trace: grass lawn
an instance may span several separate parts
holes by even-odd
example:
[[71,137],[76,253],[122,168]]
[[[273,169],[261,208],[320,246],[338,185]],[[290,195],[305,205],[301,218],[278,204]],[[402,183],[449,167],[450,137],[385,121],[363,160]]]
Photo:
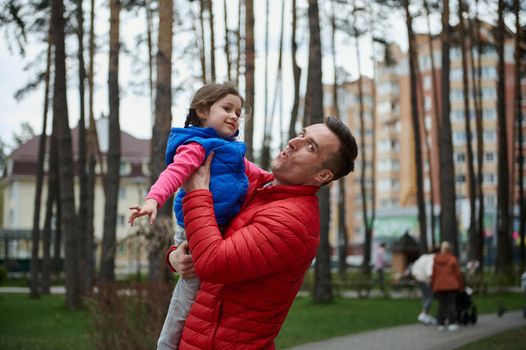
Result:
[[[420,310],[420,301],[404,299],[400,300],[384,299],[336,299],[334,303],[321,305],[313,303],[310,297],[299,297],[295,302],[277,340],[277,349],[285,349],[300,344],[363,331],[406,324],[414,323]],[[29,299],[27,295],[17,294],[0,294],[0,350],[95,350],[88,334],[89,321],[87,310],[70,311],[65,308],[63,296],[49,295],[37,300]],[[474,299],[481,313],[495,312],[500,305],[510,310],[522,308],[526,302],[521,294],[507,294],[480,296]]]
[[86,310],[70,311],[66,309],[63,296],[55,295],[44,296],[39,299],[31,299],[25,294],[0,294],[0,349],[7,350],[67,350],[71,349],[80,350],[95,350],[88,337],[88,314]]
[[457,349],[458,350],[514,350],[518,349],[518,345],[517,341],[526,339],[526,327],[505,332],[488,338],[486,338],[478,341],[467,345]]

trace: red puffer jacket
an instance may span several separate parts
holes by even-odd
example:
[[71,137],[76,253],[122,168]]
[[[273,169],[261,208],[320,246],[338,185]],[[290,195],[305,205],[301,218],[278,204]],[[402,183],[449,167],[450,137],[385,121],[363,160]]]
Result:
[[275,349],[274,340],[303,281],[304,274],[315,256],[319,241],[319,219],[318,202],[315,194],[319,187],[311,186],[273,186],[262,188],[267,183],[272,181],[272,176],[264,171],[249,175],[250,185],[244,206],[234,219],[223,237],[215,223],[212,198],[209,190],[196,190],[187,194],[183,203],[187,235],[196,271],[202,282],[199,292],[187,318],[179,349],[217,349]]

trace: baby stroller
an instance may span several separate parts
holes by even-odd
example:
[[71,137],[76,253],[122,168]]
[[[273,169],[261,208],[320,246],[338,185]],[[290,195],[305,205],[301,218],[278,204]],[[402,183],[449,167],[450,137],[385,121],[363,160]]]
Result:
[[477,309],[472,300],[473,289],[466,287],[464,291],[458,293],[456,300],[457,320],[460,324],[467,325],[470,323],[475,324],[478,318]]

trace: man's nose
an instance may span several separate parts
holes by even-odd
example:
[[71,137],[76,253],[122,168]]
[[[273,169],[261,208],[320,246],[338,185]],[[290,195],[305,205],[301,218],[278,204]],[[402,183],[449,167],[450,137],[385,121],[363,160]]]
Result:
[[297,148],[300,141],[301,143],[301,140],[300,139],[296,137],[297,138],[294,138],[290,140],[289,140],[288,144],[289,148],[293,149],[293,150]]

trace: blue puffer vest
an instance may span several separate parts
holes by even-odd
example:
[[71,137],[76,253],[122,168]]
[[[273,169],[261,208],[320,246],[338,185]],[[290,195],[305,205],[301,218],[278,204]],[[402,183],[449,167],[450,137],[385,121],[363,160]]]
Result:
[[[167,165],[173,162],[173,159],[177,149],[180,145],[195,142],[203,146],[206,152],[205,159],[212,150],[215,154],[211,166],[211,173],[210,190],[213,196],[216,220],[219,225],[227,224],[239,211],[245,197],[248,186],[248,179],[245,173],[244,158],[246,149],[245,144],[234,140],[235,135],[230,139],[223,139],[211,128],[190,127],[186,128],[172,128],[168,139],[166,151],[166,161]],[[182,201],[185,195],[184,189],[180,188],[176,195],[174,202],[174,210],[178,225],[184,227],[184,218],[182,210]]]

